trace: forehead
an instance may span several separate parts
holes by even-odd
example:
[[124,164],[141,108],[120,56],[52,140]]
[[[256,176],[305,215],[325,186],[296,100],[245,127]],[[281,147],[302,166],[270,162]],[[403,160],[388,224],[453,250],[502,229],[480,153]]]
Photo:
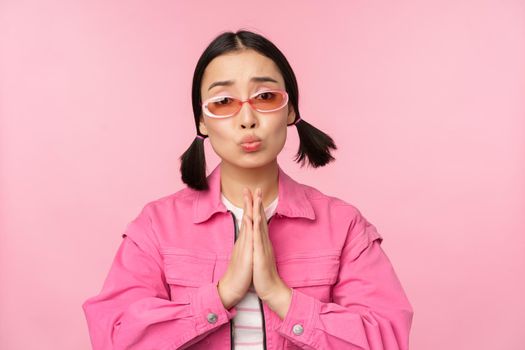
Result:
[[211,61],[206,68],[203,77],[201,91],[206,93],[210,84],[217,81],[234,80],[234,86],[241,87],[249,86],[251,78],[255,76],[268,76],[273,78],[279,82],[279,85],[284,86],[284,81],[275,63],[269,58],[253,50],[242,50],[218,56]]

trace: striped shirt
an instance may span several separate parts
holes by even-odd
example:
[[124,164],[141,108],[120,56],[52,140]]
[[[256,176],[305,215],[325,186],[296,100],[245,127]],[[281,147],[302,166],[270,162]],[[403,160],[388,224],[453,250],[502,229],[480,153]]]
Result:
[[[252,283],[248,291],[240,302],[236,304],[236,308],[237,312],[233,319],[233,334],[234,348],[237,350],[256,350],[263,349],[264,334],[262,328],[262,311],[260,307],[259,300]],[[221,199],[224,204],[234,215],[236,219],[236,239],[240,229],[243,215],[243,208],[234,206],[221,192]],[[278,196],[269,206],[265,208],[266,219],[268,220],[274,213],[278,202]]]

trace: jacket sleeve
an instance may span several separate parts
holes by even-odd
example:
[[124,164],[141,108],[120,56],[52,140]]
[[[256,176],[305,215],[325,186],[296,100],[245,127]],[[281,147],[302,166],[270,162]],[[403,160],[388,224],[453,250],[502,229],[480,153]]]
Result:
[[383,239],[374,226],[363,217],[357,208],[357,214],[351,222],[346,241],[341,253],[339,275],[332,289],[332,302],[325,302],[292,288],[292,299],[287,313],[279,325],[277,331],[295,345],[304,349],[354,349],[387,350],[407,350],[409,346],[409,336],[413,315],[413,309],[405,293],[389,259],[380,245]]
[[[165,280],[162,259],[151,228],[151,223],[145,207],[137,218],[130,223],[126,229],[100,293],[86,300],[82,305],[86,317],[93,350],[148,349],[157,349],[168,350],[183,349],[199,341],[235,316],[236,308],[226,309],[222,303],[215,283],[209,283],[191,290],[186,297],[174,301],[170,300],[169,286]],[[213,312],[217,317],[215,322],[209,322],[207,315]]]

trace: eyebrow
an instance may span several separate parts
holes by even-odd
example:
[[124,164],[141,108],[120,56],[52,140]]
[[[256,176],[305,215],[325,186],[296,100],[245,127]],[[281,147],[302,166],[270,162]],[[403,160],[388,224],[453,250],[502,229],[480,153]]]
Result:
[[[278,83],[278,81],[270,77],[266,76],[262,76],[260,77],[252,77],[249,81],[256,82],[273,82]],[[216,86],[230,86],[234,84],[234,80],[227,80],[223,81],[217,81],[213,83],[209,86],[208,91],[212,88]]]

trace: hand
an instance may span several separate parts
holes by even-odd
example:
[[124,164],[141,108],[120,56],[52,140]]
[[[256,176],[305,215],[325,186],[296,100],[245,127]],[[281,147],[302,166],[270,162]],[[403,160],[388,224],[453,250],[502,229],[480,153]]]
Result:
[[273,248],[269,236],[267,220],[262,201],[262,191],[258,187],[255,192],[253,206],[253,281],[256,292],[261,299],[282,318],[283,318],[287,311],[291,300],[291,289],[283,282],[278,273],[276,266]]
[[219,294],[225,308],[229,308],[236,304],[243,298],[250,286],[252,279],[257,294],[265,303],[283,319],[286,314],[290,304],[292,291],[282,280],[278,274],[271,242],[269,238],[267,221],[262,200],[262,191],[258,188],[253,199],[250,189],[243,188],[244,211],[240,231],[233,249],[231,260],[225,273],[220,280],[218,286]]
[[228,309],[239,302],[244,296],[248,290],[252,282],[253,248],[253,227],[252,220],[253,212],[251,191],[245,187],[243,190],[243,216],[238,236],[234,245],[230,261],[226,271],[218,283],[218,291],[224,306]]

